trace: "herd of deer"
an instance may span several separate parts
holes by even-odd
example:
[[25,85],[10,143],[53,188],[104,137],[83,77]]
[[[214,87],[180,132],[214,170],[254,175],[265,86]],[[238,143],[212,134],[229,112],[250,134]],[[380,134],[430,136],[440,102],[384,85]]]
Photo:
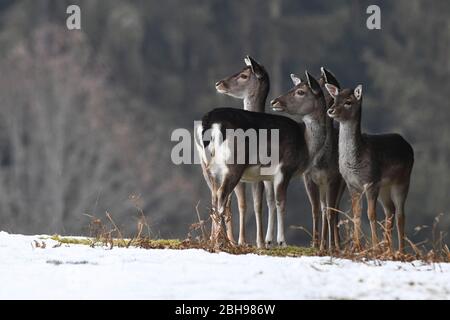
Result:
[[[246,182],[251,184],[256,224],[256,243],[259,248],[273,245],[275,216],[277,220],[277,245],[286,246],[284,230],[287,188],[292,177],[302,175],[312,210],[313,224],[313,246],[322,249],[339,250],[338,208],[346,186],[350,194],[354,226],[353,247],[356,251],[361,248],[361,201],[364,194],[367,200],[367,212],[371,229],[371,243],[374,250],[380,249],[377,233],[376,206],[377,199],[381,202],[386,216],[384,228],[384,243],[392,250],[392,232],[394,216],[397,216],[399,251],[404,252],[405,201],[407,197],[414,158],[412,146],[398,134],[369,135],[361,132],[362,86],[358,85],[355,89],[342,89],[333,74],[323,67],[318,81],[306,71],[304,79],[291,74],[294,87],[286,93],[270,101],[273,111],[288,113],[291,117],[265,113],[265,105],[270,86],[269,77],[264,67],[248,55],[244,60],[246,65],[241,71],[216,83],[216,91],[243,100],[244,110],[232,108],[219,108],[206,113],[196,131],[196,145],[201,155],[203,174],[212,194],[212,208],[226,224],[227,238],[235,244],[232,231],[230,203],[232,190],[237,196],[240,226],[238,244],[245,245]],[[261,163],[232,163],[223,158],[223,152],[214,152],[214,144],[204,138],[205,132],[212,129],[213,134],[222,134],[229,129],[256,129],[279,129],[279,163],[271,174],[260,174]],[[265,193],[268,210],[267,234],[263,240],[262,205],[263,193]],[[213,221],[213,231],[220,225]],[[319,218],[321,214],[321,230],[319,230]]]

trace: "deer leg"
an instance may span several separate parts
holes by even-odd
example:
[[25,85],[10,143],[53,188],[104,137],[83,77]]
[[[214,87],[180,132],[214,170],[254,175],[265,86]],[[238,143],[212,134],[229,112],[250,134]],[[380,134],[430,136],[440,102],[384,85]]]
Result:
[[383,207],[385,215],[385,221],[384,240],[390,252],[394,251],[393,250],[392,232],[393,226],[393,221],[395,209],[395,206],[391,198],[391,188],[387,187],[380,190],[380,201]]
[[312,245],[315,249],[319,247],[319,223],[320,201],[320,195],[319,190],[317,186],[308,175],[305,174],[303,178],[308,197],[311,205],[312,214],[313,222],[313,230]]
[[[208,171],[206,170],[206,166],[204,162],[203,161],[201,162],[202,172],[205,180],[210,190],[211,194],[211,211],[213,214],[216,208],[217,201],[216,192],[214,185],[214,181],[213,177],[209,175]],[[211,227],[210,240],[212,240],[215,233],[216,227],[215,222],[211,214]]]
[[378,189],[370,189],[366,191],[366,196],[368,205],[367,212],[370,224],[371,231],[372,249],[376,251],[378,248],[377,226],[376,213],[376,206],[378,195]]
[[333,247],[335,251],[340,251],[340,243],[339,224],[339,214],[340,213],[331,211],[330,217],[331,221],[332,232],[333,242]]
[[218,228],[216,221],[215,216],[217,212],[217,191],[214,184],[213,185],[214,180],[207,180],[209,181],[208,186],[210,187],[211,193],[211,212],[210,216],[211,220],[211,226],[210,241],[213,242],[215,238],[216,232]]
[[210,239],[212,242],[214,238],[214,234],[216,233],[216,222],[214,218],[214,214],[216,213],[217,203],[217,196],[212,184],[208,184],[209,187],[210,185],[211,191],[211,209],[210,213],[211,223],[211,230]]
[[330,250],[339,250],[339,238],[338,233],[339,233],[337,224],[338,222],[338,212],[336,211],[338,208],[337,200],[339,195],[341,182],[340,179],[337,181],[333,181],[328,188],[327,197],[327,218],[329,225],[329,233],[328,237],[329,241],[329,246]]
[[404,227],[405,229],[405,214],[404,209],[407,196],[409,187],[409,181],[406,185],[393,186],[391,192],[392,196],[392,199],[394,203],[395,207],[395,214],[397,217],[397,227],[399,247],[399,252],[402,253],[404,252],[405,240]]
[[232,195],[230,194],[226,202],[225,210],[224,214],[226,225],[226,232],[228,240],[234,245],[236,244],[236,242],[233,235],[232,216],[231,207],[231,201]]
[[213,198],[213,202],[216,212],[221,220],[215,223],[214,238],[213,240],[215,241],[220,232],[223,223],[225,210],[226,205],[231,193],[234,189],[239,181],[242,174],[243,169],[239,167],[230,167],[229,170],[230,174],[225,174],[218,189],[216,189],[217,181],[213,177],[213,190],[217,190],[217,192],[213,191],[214,195]]
[[334,222],[332,219],[331,212],[330,208],[327,208],[326,211],[326,215],[328,227],[328,236],[327,234],[328,240],[328,248],[330,253],[332,253],[334,250],[334,242],[333,238],[334,228]]
[[322,227],[320,245],[320,250],[323,251],[326,249],[327,245],[327,241],[328,237],[327,238],[329,227],[327,216],[327,210],[326,191],[324,187],[323,187],[321,188],[320,189],[320,201],[321,205],[322,221]]
[[286,213],[286,207],[287,187],[289,179],[285,178],[284,179],[280,173],[280,176],[276,176],[275,179],[274,186],[276,203],[277,211],[277,244],[284,247],[287,245],[286,243],[284,231],[284,221]]
[[210,238],[211,242],[214,238],[214,236],[216,232],[217,228],[216,223],[213,217],[211,223],[211,229]]
[[256,221],[256,243],[258,248],[263,248],[264,246],[263,234],[262,215],[262,209],[263,187],[263,183],[261,182],[255,182],[257,183],[252,183],[252,189],[254,209]]
[[353,238],[355,249],[360,250],[361,248],[361,243],[360,239],[361,231],[361,193],[358,192],[352,189],[351,194],[352,209],[354,228],[354,234]]
[[234,189],[235,185],[232,180],[227,177],[225,177],[223,182],[219,188],[216,194],[216,209],[219,214],[219,215],[223,215],[225,211],[225,208],[232,190]]
[[265,240],[266,247],[271,247],[273,243],[274,229],[275,224],[276,208],[275,200],[274,187],[273,183],[270,181],[264,181],[264,187],[268,209],[268,219],[267,230]]
[[[340,242],[339,223],[339,219],[340,213],[336,210],[332,216],[332,217],[334,221],[334,236],[335,246],[337,250],[340,250]],[[339,178],[339,182],[335,182],[339,184],[338,188],[338,192],[336,198],[334,207],[335,209],[339,209],[341,200],[343,195],[346,188],[346,185],[344,180],[340,177]]]
[[239,182],[241,183],[238,183],[234,190],[235,195],[236,193],[239,211],[239,235],[238,244],[240,245],[244,245],[246,244],[245,237],[245,227],[246,205],[246,196],[245,183]]
[[202,161],[201,162],[202,173],[206,182],[208,186],[211,191],[213,190],[213,181],[212,181],[210,176],[206,168],[206,164]]

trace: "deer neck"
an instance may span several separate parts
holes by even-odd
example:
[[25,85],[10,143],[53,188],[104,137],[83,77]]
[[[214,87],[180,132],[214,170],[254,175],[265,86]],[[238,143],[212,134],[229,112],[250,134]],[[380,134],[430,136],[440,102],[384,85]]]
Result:
[[244,98],[243,102],[244,106],[244,110],[256,112],[265,112],[265,105],[268,93],[269,90],[263,86],[260,86],[255,92],[250,94]]
[[331,146],[332,140],[332,123],[331,118],[327,117],[326,112],[325,105],[325,101],[322,97],[316,101],[315,112],[311,114],[307,115],[303,117],[303,121],[305,124],[305,134],[309,152],[310,156],[313,157],[319,153],[323,148]]
[[358,162],[362,151],[363,145],[363,140],[361,130],[361,113],[358,118],[349,121],[341,122],[339,126],[339,162],[342,164],[354,164]]

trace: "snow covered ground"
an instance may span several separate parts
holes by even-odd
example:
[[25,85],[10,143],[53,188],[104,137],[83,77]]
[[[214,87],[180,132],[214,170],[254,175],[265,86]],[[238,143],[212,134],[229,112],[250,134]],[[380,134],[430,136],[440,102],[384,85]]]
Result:
[[450,299],[450,264],[429,265],[393,262],[383,263],[357,263],[345,260],[331,260],[326,257],[283,258],[249,255],[210,254],[201,250],[149,250],[133,248],[115,248],[111,250],[78,245],[52,247],[57,242],[45,239],[46,248],[33,248],[32,243],[40,237],[16,235],[0,232],[0,299]]

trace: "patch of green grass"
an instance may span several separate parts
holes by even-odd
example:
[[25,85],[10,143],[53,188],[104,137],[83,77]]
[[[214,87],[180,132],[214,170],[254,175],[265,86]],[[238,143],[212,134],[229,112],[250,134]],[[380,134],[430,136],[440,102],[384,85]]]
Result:
[[[157,239],[155,240],[151,239],[143,238],[141,239],[112,239],[113,246],[122,247],[136,247],[161,249],[165,248],[176,249],[182,249],[182,241],[175,239]],[[48,238],[63,244],[68,244],[87,245],[92,246],[111,245],[111,239],[99,239],[79,237],[65,237],[58,235],[54,235]]]
[[[112,239],[113,246],[120,247],[137,247],[147,249],[189,249],[191,248],[202,249],[202,246],[197,244],[189,244],[178,239],[157,239],[142,238],[138,239]],[[276,247],[268,249],[258,249],[255,247],[242,247],[241,249],[237,247],[229,253],[236,254],[245,254],[252,253],[260,255],[283,257],[291,257],[310,256],[317,255],[317,250],[309,247],[288,246],[286,247]],[[63,244],[70,244],[94,246],[111,245],[111,239],[99,239],[79,237],[65,237],[58,235],[54,235],[48,238]]]
[[75,244],[88,245],[92,245],[96,243],[94,239],[90,238],[84,238],[80,237],[75,238],[67,237],[62,237],[59,235],[54,235],[50,237],[50,239],[58,242],[64,244]]
[[143,239],[139,239],[132,241],[132,245],[138,247],[149,249],[184,249],[186,248],[184,244],[181,240],[177,239],[149,239],[145,238]]
[[285,257],[289,257],[310,256],[317,255],[317,250],[311,247],[288,246],[286,247],[275,247],[268,249],[257,249],[256,252],[258,254],[272,256]]

